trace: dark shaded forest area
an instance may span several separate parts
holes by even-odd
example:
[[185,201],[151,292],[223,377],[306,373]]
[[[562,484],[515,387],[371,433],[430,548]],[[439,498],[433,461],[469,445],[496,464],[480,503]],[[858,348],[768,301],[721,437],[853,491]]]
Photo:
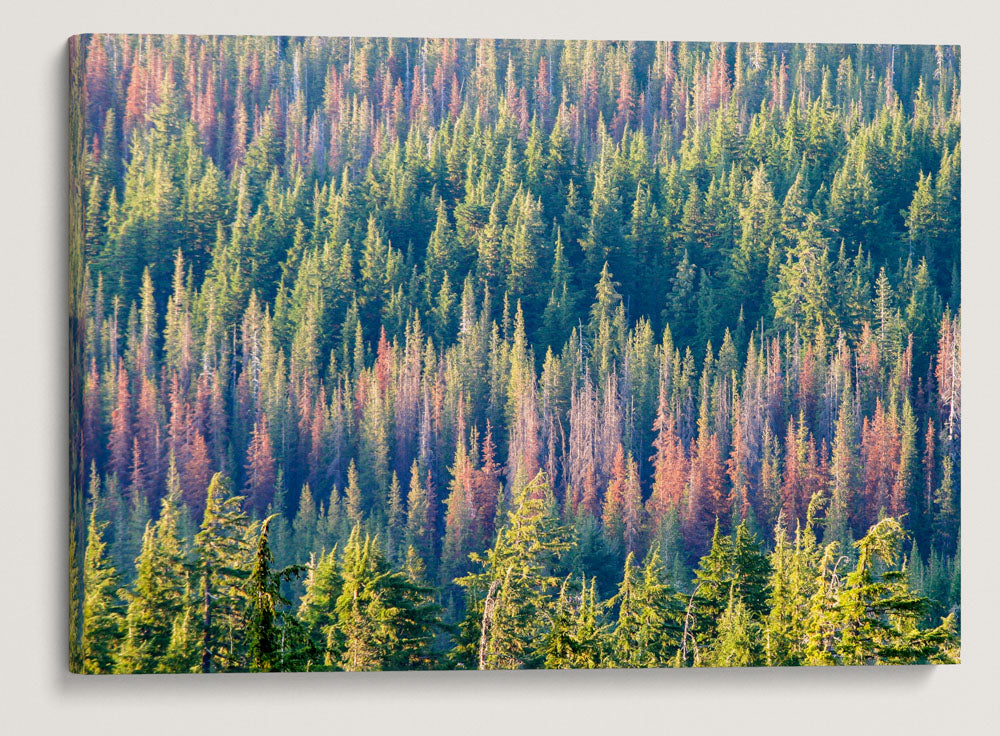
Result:
[[94,673],[463,668],[725,666],[954,662],[959,654],[961,456],[960,101],[958,47],[835,45],[90,35],[71,40],[71,670]]

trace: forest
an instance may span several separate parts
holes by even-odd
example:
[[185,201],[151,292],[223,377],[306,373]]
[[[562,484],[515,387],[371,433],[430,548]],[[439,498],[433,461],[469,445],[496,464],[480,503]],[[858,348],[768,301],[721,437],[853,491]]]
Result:
[[953,46],[95,35],[70,39],[70,383],[69,666],[80,673],[844,665],[954,663],[960,660],[961,500],[960,55]]

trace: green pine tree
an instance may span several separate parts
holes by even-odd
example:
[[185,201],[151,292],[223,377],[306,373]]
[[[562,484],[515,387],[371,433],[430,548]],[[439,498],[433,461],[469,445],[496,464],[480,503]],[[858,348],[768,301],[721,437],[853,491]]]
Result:
[[97,522],[97,507],[95,502],[91,510],[83,568],[84,591],[83,596],[81,645],[82,671],[89,674],[105,674],[113,671],[115,659],[115,650],[121,631],[123,619],[116,593],[119,581],[115,570],[105,553],[106,546],[102,536],[109,522]]

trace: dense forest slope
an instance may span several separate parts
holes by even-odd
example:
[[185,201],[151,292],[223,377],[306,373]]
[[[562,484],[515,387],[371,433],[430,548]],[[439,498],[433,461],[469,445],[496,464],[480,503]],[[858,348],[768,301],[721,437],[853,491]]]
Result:
[[73,212],[72,385],[71,668],[89,672],[803,664],[952,661],[958,657],[961,392],[959,58],[955,47],[93,35],[72,41]]

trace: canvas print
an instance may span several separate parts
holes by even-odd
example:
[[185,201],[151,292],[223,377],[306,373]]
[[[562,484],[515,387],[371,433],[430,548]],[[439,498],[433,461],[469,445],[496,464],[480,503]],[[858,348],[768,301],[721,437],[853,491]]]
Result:
[[69,663],[79,673],[180,673],[461,669],[725,667],[955,663],[959,661],[961,460],[960,51],[957,46],[87,34],[70,40],[70,388]]

